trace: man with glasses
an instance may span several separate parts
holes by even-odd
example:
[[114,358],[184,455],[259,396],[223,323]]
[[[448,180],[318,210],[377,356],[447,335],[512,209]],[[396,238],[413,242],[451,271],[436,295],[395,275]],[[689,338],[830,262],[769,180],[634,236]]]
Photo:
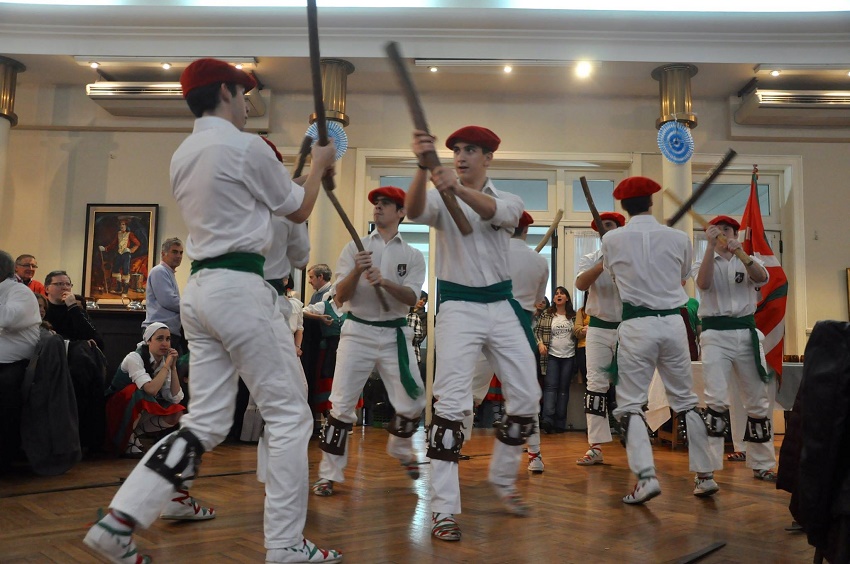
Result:
[[43,284],[34,278],[38,267],[36,258],[32,255],[28,254],[21,254],[15,261],[14,275],[17,280],[27,286],[36,294],[45,294],[45,288]]
[[45,318],[53,327],[53,329],[65,339],[70,341],[85,340],[97,345],[101,349],[103,349],[103,340],[84,311],[73,292],[73,285],[66,271],[58,270],[49,273],[45,279],[46,294],[48,299],[48,306]]

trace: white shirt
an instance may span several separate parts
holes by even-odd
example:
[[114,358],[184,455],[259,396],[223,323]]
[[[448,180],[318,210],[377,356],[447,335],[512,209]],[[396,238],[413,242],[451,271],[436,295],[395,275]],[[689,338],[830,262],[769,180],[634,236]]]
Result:
[[545,259],[538,253],[531,249],[525,241],[519,238],[512,238],[509,242],[509,253],[510,273],[513,284],[513,293],[515,298],[524,310],[532,312],[536,309],[536,305],[545,297],[545,291],[549,275],[548,265]]
[[482,191],[496,198],[496,212],[490,220],[484,220],[465,203],[458,198],[458,204],[473,228],[473,232],[465,236],[460,233],[436,189],[428,190],[425,209],[421,215],[410,220],[429,225],[437,229],[436,275],[439,279],[474,287],[488,286],[510,278],[508,255],[509,241],[518,223],[524,207],[521,199],[513,194],[496,191],[489,178]]
[[[622,320],[622,302],[618,291],[608,271],[603,269],[601,273],[591,285],[585,310],[588,315],[609,322],[618,322]],[[577,278],[596,264],[602,258],[602,251],[598,250],[582,256],[579,262]]]
[[684,232],[662,225],[651,215],[638,215],[631,218],[625,226],[607,233],[602,240],[601,248],[604,268],[610,272],[623,302],[656,310],[677,309],[687,302],[688,297],[681,283],[689,276],[692,260],[692,247],[690,239]]
[[[760,295],[759,289],[768,282],[766,281],[756,284],[749,276],[742,262],[734,254],[728,261],[715,252],[713,276],[711,287],[707,290],[698,289],[700,298],[698,314],[699,318],[719,316],[742,317],[754,314]],[[698,261],[694,263],[692,272],[696,275],[703,261]],[[751,257],[757,264],[764,266],[760,259]]]
[[[422,253],[405,242],[398,233],[386,243],[376,229],[368,236],[361,238],[365,251],[372,251],[372,264],[380,269],[383,278],[412,290],[418,300],[425,277],[425,263]],[[376,292],[366,279],[364,273],[358,280],[355,291],[350,300],[343,304],[342,311],[351,313],[360,318],[371,321],[383,321],[401,318],[405,319],[410,307],[384,292],[391,311],[384,311],[380,303]],[[337,283],[346,277],[355,267],[356,246],[353,241],[348,243],[341,253],[336,266]]]
[[[120,368],[127,373],[134,384],[140,389],[153,379],[144,368],[143,361],[139,353],[134,351],[128,354],[122,362]],[[176,394],[171,394],[171,372],[169,371],[166,376],[164,384],[157,394],[151,394],[160,396],[165,400],[174,404],[181,402],[184,396],[182,389]],[[149,357],[151,367],[155,375],[163,365],[165,361],[165,356],[158,364],[154,359],[152,354]]]
[[231,252],[245,252],[265,255],[272,244],[271,214],[284,216],[299,209],[304,197],[304,189],[292,182],[288,172],[258,135],[241,132],[230,122],[218,117],[203,117],[196,120],[193,133],[185,139],[172,157],[170,173],[173,192],[188,230],[186,253],[192,260],[212,258]]
[[302,269],[309,263],[310,245],[306,223],[297,224],[284,217],[272,216],[271,220],[272,238],[272,245],[265,256],[264,271],[264,279],[271,280],[279,280],[291,274],[292,268]]
[[33,355],[39,339],[39,328],[41,321],[38,303],[34,293],[26,285],[18,283],[13,277],[0,282],[0,363],[8,363],[30,359]]
[[304,304],[298,299],[294,297],[284,298],[282,297],[278,299],[288,299],[291,306],[291,312],[288,319],[289,326],[293,334],[299,330],[303,330],[303,312]]
[[574,325],[570,319],[563,315],[555,314],[552,319],[551,326],[551,334],[548,354],[557,358],[569,358],[575,356],[575,343],[572,332]]

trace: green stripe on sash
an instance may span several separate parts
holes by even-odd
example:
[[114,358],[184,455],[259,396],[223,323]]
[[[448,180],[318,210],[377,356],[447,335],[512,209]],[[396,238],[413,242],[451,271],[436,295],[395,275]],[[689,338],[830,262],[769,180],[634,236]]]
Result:
[[513,296],[512,289],[512,281],[510,279],[485,287],[472,287],[450,282],[443,280],[439,280],[439,303],[450,301],[464,301],[476,303],[492,303],[507,300],[514,311],[524,331],[529,344],[533,353],[537,352],[537,343],[531,328],[530,318]]
[[600,319],[596,317],[591,316],[588,326],[591,327],[607,329],[618,329],[620,322],[611,322]]
[[224,269],[257,274],[262,278],[265,259],[261,254],[242,252],[233,252],[211,258],[198,260],[193,260],[191,264],[191,274],[194,274],[203,269]]
[[623,321],[644,317],[660,317],[674,315],[680,315],[678,308],[659,310],[655,310],[642,306],[636,306],[627,302],[623,302],[623,310],[622,315]]
[[371,321],[362,319],[349,312],[343,317],[356,322],[371,326],[387,328],[396,328],[396,339],[399,369],[400,369],[400,380],[408,396],[415,400],[423,391],[410,372],[410,362],[407,347],[407,342],[404,334],[402,330],[407,324],[406,318],[400,318],[384,321]]
[[701,318],[703,331],[708,330],[732,330],[745,329],[749,330],[751,339],[755,363],[761,380],[766,383],[770,381],[771,375],[767,373],[762,363],[759,348],[759,344],[754,315],[742,316],[744,317],[714,316]]

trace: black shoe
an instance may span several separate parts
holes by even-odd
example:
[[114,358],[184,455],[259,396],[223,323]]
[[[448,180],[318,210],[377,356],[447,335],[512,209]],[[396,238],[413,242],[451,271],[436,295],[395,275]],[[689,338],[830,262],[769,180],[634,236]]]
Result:
[[544,421],[540,423],[540,427],[541,431],[545,434],[551,434],[555,432],[555,430],[553,424],[549,422],[545,421]]

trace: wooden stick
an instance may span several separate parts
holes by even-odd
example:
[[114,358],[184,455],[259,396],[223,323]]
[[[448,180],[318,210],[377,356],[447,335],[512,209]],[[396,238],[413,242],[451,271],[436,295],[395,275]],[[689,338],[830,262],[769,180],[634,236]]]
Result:
[[[313,89],[313,94],[319,146],[324,146],[328,145],[328,136],[323,99],[317,13],[316,0],[307,0],[307,7],[310,57]],[[322,178],[322,186],[349,233],[358,251],[363,252],[365,249],[359,235],[333,192],[335,186],[332,171],[328,171]],[[380,286],[373,286],[384,311],[390,311],[389,303]]]
[[[688,209],[686,212],[690,214],[694,221],[704,228],[707,228],[710,224],[705,218],[692,209]],[[742,248],[738,248],[732,253],[737,257],[746,265],[752,260],[749,255],[744,252]],[[670,190],[665,190],[664,194],[676,204],[680,206],[684,205],[678,197],[673,194]],[[723,246],[728,243],[728,239],[721,233],[717,238]]]
[[563,210],[559,209],[549,228],[541,240],[535,248],[535,251],[539,253],[546,245],[558,227],[563,215]]
[[590,211],[595,222],[601,238],[607,231],[604,226],[600,215],[596,207],[585,176],[581,176],[580,179],[581,186]]
[[729,149],[722,159],[698,189],[694,191],[692,195],[671,218],[667,221],[667,225],[671,227],[681,219],[693,206],[696,202],[707,190],[721,172],[728,166],[731,161],[737,154],[733,149]]
[[[428,124],[417,91],[403,60],[397,42],[390,42],[385,45],[385,50],[391,62],[403,93],[405,97],[416,129],[428,132]],[[472,227],[453,193],[441,191],[440,195],[450,215],[460,231],[464,235],[472,234]],[[437,152],[428,152],[422,156],[425,161],[423,165],[432,171],[441,165]]]

